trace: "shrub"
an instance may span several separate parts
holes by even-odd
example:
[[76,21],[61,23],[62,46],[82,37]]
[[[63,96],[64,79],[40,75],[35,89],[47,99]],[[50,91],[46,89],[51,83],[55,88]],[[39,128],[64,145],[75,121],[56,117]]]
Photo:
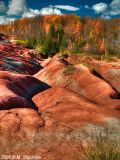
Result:
[[29,40],[16,40],[16,44],[18,45],[22,45],[28,48],[33,49],[35,48],[37,42],[35,41],[37,40],[31,39]]
[[92,130],[89,129],[89,133],[86,134],[86,145],[84,145],[80,142],[78,140],[77,145],[77,150],[76,155],[77,159],[75,160],[81,160],[81,149],[83,154],[82,157],[84,154],[84,160],[120,160],[120,140],[116,135],[116,130],[107,128],[99,129],[101,128],[94,128],[94,126]]
[[100,137],[102,138],[98,137],[101,138],[96,141],[93,141],[92,144],[91,144],[87,154],[88,154],[87,156],[87,160],[119,160],[120,158],[120,153],[117,147],[117,142],[113,141],[112,141],[109,139],[105,140],[107,139]]
[[15,41],[17,45],[26,45],[27,44],[27,40],[17,40]]

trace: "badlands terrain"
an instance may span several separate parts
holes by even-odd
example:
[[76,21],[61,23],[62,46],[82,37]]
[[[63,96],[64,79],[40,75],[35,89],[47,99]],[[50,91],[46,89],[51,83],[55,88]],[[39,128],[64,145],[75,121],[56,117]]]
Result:
[[[75,145],[71,142],[73,141],[63,144],[61,139],[64,138],[64,142],[71,138],[72,139],[82,138],[83,141],[88,134],[106,129],[110,129],[114,132],[111,136],[117,138],[117,142],[120,143],[120,90],[120,60],[118,59],[114,60],[113,62],[101,61],[91,57],[80,55],[63,55],[59,54],[53,57],[54,58],[43,59],[38,55],[36,51],[28,49],[13,42],[11,37],[2,36],[0,40],[0,145],[1,143],[0,154],[36,155],[40,155],[41,159],[54,160],[74,160],[72,152],[76,150]],[[84,130],[85,134],[81,131]],[[57,138],[59,139],[59,144],[57,139]]]

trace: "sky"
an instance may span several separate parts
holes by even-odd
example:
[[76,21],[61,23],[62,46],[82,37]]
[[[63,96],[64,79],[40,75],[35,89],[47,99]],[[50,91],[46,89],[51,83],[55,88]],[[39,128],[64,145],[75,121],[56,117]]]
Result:
[[5,22],[12,21],[18,18],[29,17],[34,17],[39,15],[58,14],[56,15],[69,14],[75,14],[81,16],[101,17],[107,19],[113,18],[120,17],[120,0],[0,0],[0,24],[7,23]]

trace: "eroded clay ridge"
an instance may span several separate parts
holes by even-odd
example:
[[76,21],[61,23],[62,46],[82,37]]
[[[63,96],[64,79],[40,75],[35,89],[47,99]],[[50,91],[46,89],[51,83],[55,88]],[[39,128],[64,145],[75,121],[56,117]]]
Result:
[[32,76],[21,74],[19,73],[26,73],[31,74],[36,72],[41,69],[40,64],[36,61],[39,59],[35,58],[35,53],[34,52],[34,56],[31,57],[32,54],[29,49],[26,49],[25,47],[13,44],[10,42],[10,38],[4,36],[3,35],[0,41],[0,110],[6,109],[17,108],[32,108],[36,109],[36,106],[32,103],[31,99],[33,95],[34,95],[38,92],[42,91],[47,88],[48,88],[48,85],[32,77]]
[[[44,125],[44,120],[43,120],[38,112],[38,108],[37,107],[32,100],[32,97],[36,94],[45,90],[49,88],[50,86],[43,82],[27,74],[31,74],[35,73],[39,70],[41,69],[40,65],[37,61],[38,59],[35,60],[33,57],[27,56],[26,58],[26,52],[29,56],[30,51],[24,48],[24,47],[13,45],[10,41],[5,38],[7,37],[3,37],[3,39],[1,39],[0,46],[0,141],[6,142],[3,139],[7,137],[10,138],[16,135],[16,138],[18,135],[18,139],[22,138],[26,138],[27,133],[30,133],[30,131],[35,131],[39,129],[40,127]],[[25,73],[26,74],[21,74],[21,73]]]
[[40,70],[42,68],[39,62],[40,59],[35,56],[35,51],[28,49],[23,46],[17,45],[11,42],[11,38],[4,36],[0,39],[0,70],[6,71],[10,71],[25,74],[30,74],[30,75],[34,74]]
[[48,88],[50,87],[45,83],[41,81],[40,81],[33,77],[28,75],[17,74],[15,73],[11,73],[7,71],[0,71],[0,110],[6,109],[17,108],[33,108],[37,110],[36,106],[32,103],[31,98],[37,93],[43,91]]
[[[106,79],[102,78],[103,76],[102,72],[98,72],[95,64],[99,64],[108,65],[110,70],[112,71],[114,66],[109,64],[105,62],[96,61],[88,58],[87,65],[91,65],[90,69],[84,65],[80,63],[80,64],[75,65],[66,61],[68,60],[69,62],[69,58],[67,60],[58,57],[53,58],[48,60],[44,64],[44,69],[33,76],[43,81],[53,87],[35,96],[34,96],[33,100],[40,110],[46,111],[47,118],[48,124],[54,125],[58,122],[62,122],[59,124],[66,124],[73,127],[79,127],[83,125],[89,124],[100,124],[105,123],[107,119],[112,117],[116,118],[120,118],[120,106],[119,93],[117,90],[119,81],[117,77],[119,70],[119,66],[116,62],[117,67],[116,68],[116,77],[114,74],[114,82],[116,79],[116,90],[113,84],[108,82]],[[106,68],[106,73],[108,69],[106,66]]]
[[37,93],[49,88],[49,86],[43,82],[40,81],[30,76],[19,74],[11,73],[7,71],[0,71],[0,133],[0,137],[2,140],[7,136],[8,138],[12,136],[18,135],[25,138],[25,135],[31,131],[28,130],[32,130],[34,131],[44,125],[44,121],[41,117],[39,113],[37,111],[38,109],[33,102],[32,103],[31,97]]

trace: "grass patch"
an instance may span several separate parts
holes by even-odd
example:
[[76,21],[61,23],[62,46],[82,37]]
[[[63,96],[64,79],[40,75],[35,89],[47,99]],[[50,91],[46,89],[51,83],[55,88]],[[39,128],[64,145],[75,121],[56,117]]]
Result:
[[119,148],[117,142],[117,141],[109,139],[106,135],[106,137],[104,137],[100,135],[96,137],[95,137],[89,145],[88,150],[86,154],[86,160],[120,160],[120,155]]
[[69,75],[73,74],[75,70],[75,67],[72,65],[68,65],[70,66],[67,66],[63,72],[64,74],[68,76]]

